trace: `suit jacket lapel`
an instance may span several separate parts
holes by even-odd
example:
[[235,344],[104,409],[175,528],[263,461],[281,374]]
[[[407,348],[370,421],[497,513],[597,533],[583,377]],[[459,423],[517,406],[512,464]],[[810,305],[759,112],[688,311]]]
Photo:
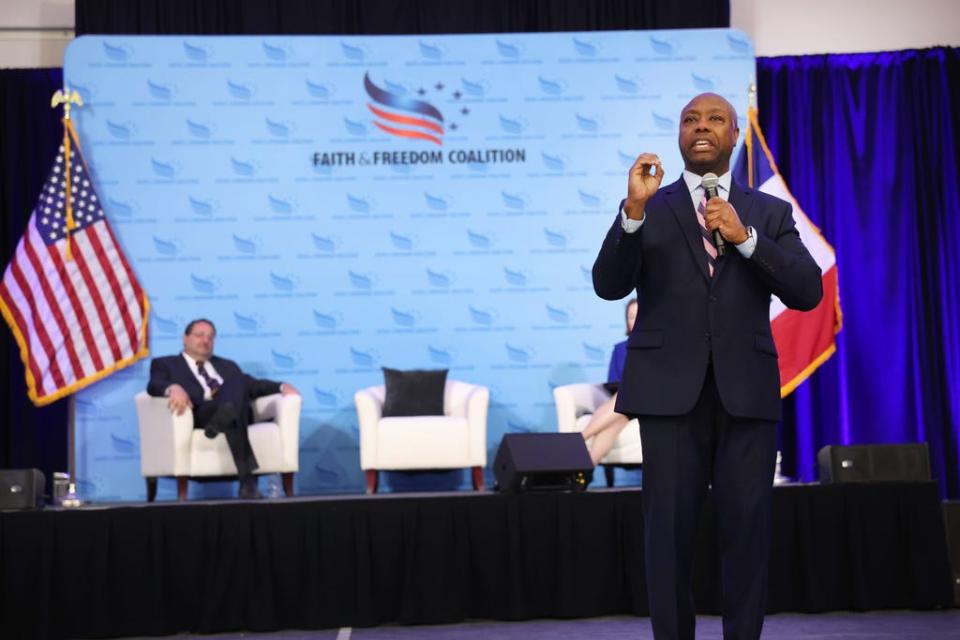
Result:
[[[751,196],[750,190],[742,190],[735,182],[731,181],[729,201],[736,211],[744,227],[750,226],[750,210],[754,200]],[[718,260],[713,280],[716,281],[724,270],[725,266],[732,258],[731,253],[738,251],[736,247],[730,243],[727,243],[726,251],[726,255],[722,258]]]
[[683,179],[681,178],[667,188],[666,203],[673,213],[685,237],[693,259],[705,280],[710,281],[706,260],[707,256],[704,248],[699,225],[689,192]]
[[204,390],[188,365],[182,354],[175,357],[175,362],[176,372],[174,379],[182,380],[181,386],[185,388],[189,396],[194,397],[198,396],[202,398],[204,395]]

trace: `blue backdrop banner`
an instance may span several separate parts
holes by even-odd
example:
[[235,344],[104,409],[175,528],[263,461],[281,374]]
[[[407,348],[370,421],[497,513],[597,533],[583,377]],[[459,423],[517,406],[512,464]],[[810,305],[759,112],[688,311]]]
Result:
[[[218,325],[217,353],[234,359],[252,375],[292,382],[304,393],[298,493],[362,491],[354,391],[383,381],[380,368],[448,368],[452,377],[491,388],[488,446],[490,461],[504,433],[556,430],[552,387],[572,382],[604,380],[612,345],[623,337],[623,306],[597,299],[590,284],[590,267],[625,189],[626,171],[640,151],[659,153],[670,181],[683,169],[676,143],[679,109],[698,92],[722,93],[744,114],[754,73],[753,44],[738,30],[718,30],[374,37],[80,37],[69,46],[64,67],[66,83],[81,93],[86,106],[74,112],[81,143],[111,223],[152,303],[150,349],[155,356],[179,352],[184,325],[194,317],[209,317]],[[82,496],[95,500],[139,500],[144,498],[133,396],[147,384],[147,361],[83,390],[77,397],[77,470]],[[385,488],[467,486],[465,473],[418,475],[387,474]],[[193,485],[196,495],[225,495],[229,485]],[[160,497],[173,496],[173,485],[161,483]]]

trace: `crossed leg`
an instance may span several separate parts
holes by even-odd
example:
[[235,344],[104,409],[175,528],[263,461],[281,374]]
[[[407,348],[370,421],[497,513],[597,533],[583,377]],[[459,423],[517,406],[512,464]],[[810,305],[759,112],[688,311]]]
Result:
[[628,417],[614,411],[617,395],[615,394],[596,409],[590,421],[582,433],[583,438],[588,441],[592,438],[592,442],[589,445],[589,451],[594,467],[609,453],[620,433],[629,421]]

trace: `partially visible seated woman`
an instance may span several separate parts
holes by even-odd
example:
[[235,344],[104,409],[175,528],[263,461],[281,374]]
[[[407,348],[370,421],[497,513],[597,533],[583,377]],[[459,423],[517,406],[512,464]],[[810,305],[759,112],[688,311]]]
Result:
[[[614,411],[617,396],[615,392],[612,397],[596,409],[590,421],[582,433],[587,443],[591,459],[595,466],[610,452],[620,433],[629,421],[628,417]],[[625,340],[614,346],[609,368],[608,377],[608,382],[617,382],[621,381],[627,350],[627,341]],[[638,302],[634,297],[628,303],[626,309],[626,332],[628,336],[632,329],[637,316]]]

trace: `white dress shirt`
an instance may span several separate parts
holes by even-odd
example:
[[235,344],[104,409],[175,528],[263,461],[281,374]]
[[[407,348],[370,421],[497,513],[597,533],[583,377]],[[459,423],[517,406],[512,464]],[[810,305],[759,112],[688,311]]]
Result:
[[[198,373],[198,362],[183,351],[182,355],[194,376],[204,390],[204,400],[211,400],[213,395],[211,390],[202,376]],[[217,380],[222,384],[223,380],[222,376],[218,373],[210,361],[206,361],[204,365],[205,370],[210,377]]]

